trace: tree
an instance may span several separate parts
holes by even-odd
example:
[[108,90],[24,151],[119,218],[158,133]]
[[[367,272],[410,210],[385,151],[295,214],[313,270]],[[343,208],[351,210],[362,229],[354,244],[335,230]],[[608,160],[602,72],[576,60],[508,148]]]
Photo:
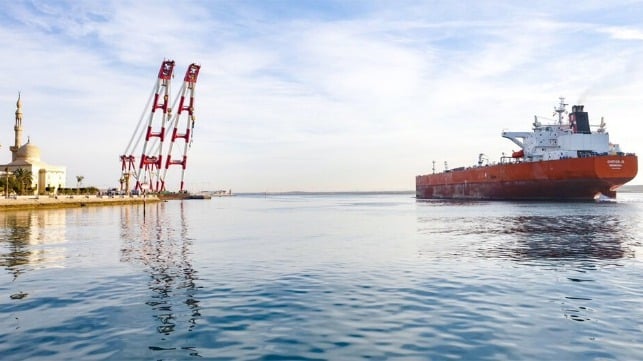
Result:
[[5,175],[0,178],[0,188],[2,191],[3,195],[8,196],[11,192],[18,193],[20,189],[20,187],[17,181],[15,176],[5,168]]
[[81,176],[76,176],[77,184],[77,192],[79,195],[80,187],[80,186],[84,178],[84,176],[80,175]]
[[31,186],[33,182],[33,176],[31,171],[26,169],[20,168],[19,168],[14,171],[14,175],[17,182],[19,186],[19,194],[23,195],[25,188],[29,189]]

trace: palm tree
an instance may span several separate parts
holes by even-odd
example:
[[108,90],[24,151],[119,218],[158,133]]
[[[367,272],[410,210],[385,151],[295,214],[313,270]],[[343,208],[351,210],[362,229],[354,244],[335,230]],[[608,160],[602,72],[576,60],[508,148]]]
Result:
[[19,185],[19,193],[22,195],[24,192],[25,187],[28,187],[27,188],[31,186],[33,182],[33,176],[31,171],[26,169],[20,168],[19,168],[14,171],[14,175]]
[[77,192],[79,195],[79,192],[80,186],[84,178],[84,176],[80,175],[82,176],[76,176],[77,182]]

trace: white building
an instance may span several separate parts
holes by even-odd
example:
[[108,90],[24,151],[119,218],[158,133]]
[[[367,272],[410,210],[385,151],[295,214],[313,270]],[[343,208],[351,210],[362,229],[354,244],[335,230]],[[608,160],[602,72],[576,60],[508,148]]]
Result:
[[9,148],[12,154],[12,158],[11,163],[0,165],[0,169],[6,177],[6,173],[13,174],[18,168],[32,173],[32,184],[35,194],[44,193],[48,186],[52,192],[60,188],[66,187],[66,167],[58,166],[53,166],[45,163],[40,159],[41,155],[40,149],[28,140],[26,144],[22,144],[22,103],[19,95],[16,105],[14,132],[15,132],[15,144]]

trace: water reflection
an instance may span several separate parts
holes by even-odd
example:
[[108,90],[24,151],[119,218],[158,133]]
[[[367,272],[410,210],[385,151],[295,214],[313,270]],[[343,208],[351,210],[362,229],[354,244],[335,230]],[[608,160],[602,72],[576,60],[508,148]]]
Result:
[[31,210],[26,211],[0,212],[0,223],[3,227],[0,231],[0,265],[16,278],[26,270],[43,267],[62,267],[65,257],[65,248],[58,246],[66,241],[65,234],[66,214],[65,210]]
[[[529,306],[542,304],[557,304],[554,317],[561,315],[566,319],[575,323],[584,322],[583,332],[592,332],[600,315],[613,312],[605,292],[614,286],[614,282],[603,279],[615,269],[623,269],[631,258],[635,258],[641,221],[641,209],[640,205],[620,204],[542,204],[482,203],[433,206],[425,203],[418,210],[418,253],[425,258],[443,260],[448,264],[471,260],[482,268],[505,268],[507,261],[515,264],[509,268],[509,274],[515,272],[517,283],[524,282],[530,286],[520,291],[527,294]],[[508,289],[513,290],[516,284],[512,283]],[[551,315],[544,311],[542,315]]]
[[558,211],[547,210],[549,214],[538,212],[518,214],[506,213],[509,208],[505,209],[498,213],[497,208],[482,209],[474,214],[471,209],[478,206],[464,207],[459,210],[452,207],[445,213],[419,216],[417,220],[418,232],[421,236],[420,253],[426,256],[449,257],[471,256],[481,258],[497,257],[517,260],[564,259],[612,260],[635,257],[636,226],[622,209],[617,212],[607,208],[598,210],[594,209],[584,214],[577,212],[568,215],[565,209]]
[[514,237],[516,241],[511,249],[511,255],[518,259],[540,259],[544,258],[565,259],[616,259],[635,256],[633,252],[624,247],[624,243],[632,239],[628,232],[628,226],[618,216],[610,215],[583,215],[574,217],[560,217],[526,216],[512,217],[505,220],[505,233]]
[[[191,241],[188,237],[188,231],[183,203],[179,202],[178,217],[167,209],[177,204],[158,203],[146,206],[145,215],[140,210],[124,207],[121,212],[121,238],[123,242],[120,261],[143,266],[150,277],[148,284],[151,294],[146,303],[153,311],[153,316],[157,322],[156,331],[166,336],[174,332],[191,331],[200,317],[199,300],[195,297],[198,288],[196,284],[197,274],[191,263]],[[151,350],[163,350],[168,348],[150,345]],[[188,329],[181,329],[186,324]]]

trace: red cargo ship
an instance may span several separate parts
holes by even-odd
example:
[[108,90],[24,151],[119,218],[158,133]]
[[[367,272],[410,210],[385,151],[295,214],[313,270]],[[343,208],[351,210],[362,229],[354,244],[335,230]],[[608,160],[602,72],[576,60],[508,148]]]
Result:
[[583,105],[574,105],[565,122],[566,105],[561,97],[560,104],[555,109],[559,119],[552,124],[542,124],[536,116],[532,132],[503,132],[502,136],[509,139],[520,147],[520,151],[513,152],[512,156],[502,156],[499,163],[489,164],[484,154],[480,154],[477,165],[446,170],[440,173],[416,176],[416,198],[421,199],[477,199],[500,200],[593,200],[602,197],[615,198],[617,188],[636,177],[638,166],[637,155],[629,153],[623,153],[618,144],[610,143],[603,119],[593,132]]

